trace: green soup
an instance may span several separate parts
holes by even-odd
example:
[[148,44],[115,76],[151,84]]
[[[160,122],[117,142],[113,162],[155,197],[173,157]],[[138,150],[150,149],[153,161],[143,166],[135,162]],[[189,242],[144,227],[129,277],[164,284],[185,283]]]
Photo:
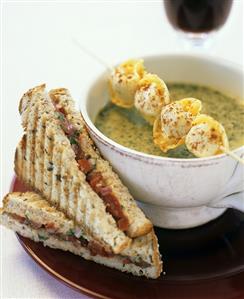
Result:
[[[160,156],[179,158],[194,158],[193,154],[190,153],[184,145],[164,153],[156,146],[154,145],[152,135],[152,128],[140,115],[134,108],[130,109],[126,109],[118,107],[111,103],[108,103],[99,113],[96,118],[95,123],[96,127],[105,135],[116,142],[122,145],[135,150],[149,154]],[[229,140],[230,148],[234,149],[244,144],[244,106],[242,102],[227,96],[210,88],[191,84],[169,83],[168,86],[172,100],[179,100],[188,97],[193,97],[201,100],[203,107],[201,113],[208,114],[221,123],[225,129]]]

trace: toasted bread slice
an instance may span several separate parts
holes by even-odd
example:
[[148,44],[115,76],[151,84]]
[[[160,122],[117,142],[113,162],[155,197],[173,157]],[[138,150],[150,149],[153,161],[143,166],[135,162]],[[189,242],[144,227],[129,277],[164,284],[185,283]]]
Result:
[[21,235],[37,242],[43,242],[44,246],[60,249],[65,251],[69,251],[84,258],[124,272],[128,272],[140,276],[144,275],[149,278],[157,278],[160,274],[162,270],[162,264],[159,252],[157,239],[155,233],[152,231],[146,235],[134,239],[130,246],[117,255],[109,253],[99,247],[94,247],[94,243],[84,231],[80,231],[75,225],[73,221],[66,218],[64,214],[53,207],[39,195],[33,192],[20,193],[20,192],[9,193],[4,199],[3,204],[0,214],[0,222],[7,227],[15,231]]
[[126,186],[123,185],[117,174],[113,171],[111,166],[108,161],[104,160],[101,156],[98,150],[95,146],[90,137],[85,127],[83,119],[80,113],[76,111],[74,102],[68,90],[63,88],[58,89],[50,90],[49,95],[53,100],[56,105],[64,110],[66,115],[70,122],[77,130],[81,132],[80,145],[83,151],[92,158],[96,160],[96,171],[101,172],[107,185],[111,187],[113,194],[118,198],[122,208],[123,212],[127,217],[129,221],[129,226],[127,232],[128,236],[135,237],[143,235],[149,232],[152,228],[152,223],[146,218],[144,214],[141,210],[137,205],[132,196],[129,192]]
[[125,233],[118,228],[116,222],[112,216],[106,211],[106,207],[103,201],[87,182],[84,174],[79,170],[78,165],[75,159],[75,154],[71,147],[70,142],[62,130],[54,108],[50,99],[45,92],[45,86],[43,85],[27,92],[23,97],[20,103],[20,110],[22,118],[22,124],[25,129],[25,133],[16,150],[15,161],[15,171],[18,177],[26,184],[37,191],[59,210],[64,212],[66,216],[75,221],[77,225],[95,240],[99,242],[109,250],[111,250],[115,253],[119,253],[130,244],[131,240]]
[[[19,147],[16,156],[16,172],[20,177],[22,172],[27,174],[21,178],[26,182],[41,192],[45,188],[44,195],[49,198],[64,210],[67,208],[72,210],[77,199],[77,185],[80,181],[79,176],[83,178],[83,185],[87,185],[90,192],[96,193],[87,182],[86,174],[79,170],[79,175],[76,175],[77,171],[77,167],[71,167],[67,173],[66,168],[62,166],[65,160],[68,168],[71,160],[71,165],[77,164],[76,157],[72,149],[71,142],[67,137],[60,121],[60,116],[58,112],[60,109],[65,115],[65,121],[69,123],[79,134],[78,140],[80,149],[85,157],[89,157],[90,160],[96,161],[93,167],[93,172],[101,174],[104,184],[111,189],[112,195],[112,200],[116,199],[115,203],[112,201],[112,205],[120,209],[127,226],[123,229],[129,237],[135,237],[146,234],[152,229],[152,224],[145,216],[136,204],[128,190],[122,183],[119,178],[113,171],[108,162],[103,159],[90,138],[85,128],[83,120],[79,112],[75,111],[74,104],[67,89],[61,89],[51,90],[49,98],[45,92],[45,84],[30,90],[22,97],[19,108],[22,118],[22,123],[27,135]],[[27,141],[26,153],[29,157],[26,162],[18,158],[21,148]],[[75,183],[71,185],[72,190],[73,200],[68,199],[65,190],[68,190],[67,181],[72,179]],[[57,181],[56,176],[59,180],[61,175],[62,179],[61,185]],[[57,196],[61,192],[60,204],[58,201]],[[56,172],[50,172],[54,164]],[[109,204],[105,203],[107,212],[108,204],[111,208],[111,201]],[[113,214],[112,214],[118,225],[119,222]],[[34,167],[32,167],[33,159],[35,159]],[[44,173],[44,176],[37,173]],[[53,188],[53,183],[56,188]]]

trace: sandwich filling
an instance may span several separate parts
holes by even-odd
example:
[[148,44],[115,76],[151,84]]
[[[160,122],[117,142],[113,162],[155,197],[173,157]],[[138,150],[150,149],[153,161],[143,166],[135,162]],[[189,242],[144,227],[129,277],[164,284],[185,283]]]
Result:
[[7,215],[11,218],[15,220],[19,223],[27,226],[37,231],[39,241],[42,242],[46,241],[51,236],[58,240],[71,242],[76,247],[84,247],[89,251],[92,256],[96,256],[96,255],[109,258],[116,256],[119,256],[122,260],[123,264],[130,264],[132,263],[142,268],[146,268],[152,266],[148,262],[144,261],[141,257],[137,256],[133,257],[133,260],[130,256],[116,255],[111,252],[106,251],[98,242],[93,240],[91,241],[86,240],[86,239],[73,229],[69,229],[66,233],[61,233],[54,223],[50,222],[45,224],[41,223],[38,223],[34,221],[29,219],[27,215],[24,217],[17,214],[8,212]]
[[79,170],[83,172],[86,176],[86,180],[94,191],[98,194],[105,204],[107,212],[111,214],[115,220],[119,229],[123,231],[128,230],[129,224],[128,218],[124,214],[121,206],[118,199],[113,193],[112,189],[106,183],[101,172],[96,171],[96,160],[91,157],[91,156],[86,154],[82,149],[80,145],[83,140],[82,132],[75,129],[73,125],[69,121],[66,116],[66,112],[62,107],[58,107],[57,103],[53,103],[55,107],[57,113],[57,117],[61,123],[61,127],[68,138],[70,142],[72,148],[75,154],[75,157],[79,167]]

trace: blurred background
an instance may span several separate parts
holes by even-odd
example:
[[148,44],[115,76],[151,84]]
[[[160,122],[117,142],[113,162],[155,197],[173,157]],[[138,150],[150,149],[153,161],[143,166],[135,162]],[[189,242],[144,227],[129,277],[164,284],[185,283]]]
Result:
[[[243,0],[234,0],[228,20],[224,26],[213,39],[211,47],[202,49],[187,47],[169,23],[164,10],[163,1],[115,1],[3,1],[1,21],[2,29],[2,86],[1,90],[2,100],[1,114],[2,130],[2,146],[1,176],[0,180],[2,184],[1,195],[7,193],[13,176],[13,159],[16,144],[22,134],[22,130],[18,113],[18,102],[23,93],[28,89],[41,83],[46,83],[48,88],[67,87],[78,102],[82,93],[82,88],[91,82],[98,73],[104,70],[104,67],[79,50],[73,41],[73,37],[108,63],[112,65],[132,57],[141,57],[153,54],[192,52],[202,53],[213,56],[217,59],[226,59],[243,66]],[[5,272],[2,277],[3,289],[3,298],[11,297],[20,298],[46,298],[50,297],[57,298],[75,298],[76,294],[52,279],[29,260],[28,255],[16,256],[16,261],[10,261],[4,253],[9,253],[13,258],[16,249],[12,246],[3,250],[4,259],[1,264]],[[23,268],[24,275],[20,278],[17,269],[9,267],[15,263]],[[27,281],[29,275],[34,287],[27,290],[23,286]],[[13,234],[7,234],[6,241],[10,238],[15,238]],[[14,288],[8,287],[11,282],[15,284]],[[22,293],[17,292],[22,285]],[[46,279],[46,285],[42,281]]]

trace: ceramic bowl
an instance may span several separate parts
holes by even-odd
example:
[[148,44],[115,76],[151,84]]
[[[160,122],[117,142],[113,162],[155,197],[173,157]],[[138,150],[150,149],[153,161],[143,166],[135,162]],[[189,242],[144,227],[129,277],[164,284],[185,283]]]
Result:
[[[125,147],[113,141],[101,133],[94,125],[95,118],[98,113],[109,100],[107,83],[108,73],[104,72],[98,76],[94,82],[85,90],[81,104],[81,111],[90,134],[104,157],[110,162],[146,214],[156,226],[174,229],[188,228],[197,226],[210,221],[221,215],[228,208],[235,208],[244,211],[244,198],[243,194],[244,186],[243,176],[244,172],[243,166],[232,158],[225,154],[205,158],[181,159],[161,157],[145,154]],[[144,60],[147,70],[158,75],[166,82],[178,82],[198,84],[214,88],[228,95],[243,99],[243,71],[235,65],[223,60],[200,55],[176,55],[144,56]],[[240,156],[244,155],[244,146],[233,151]]]

